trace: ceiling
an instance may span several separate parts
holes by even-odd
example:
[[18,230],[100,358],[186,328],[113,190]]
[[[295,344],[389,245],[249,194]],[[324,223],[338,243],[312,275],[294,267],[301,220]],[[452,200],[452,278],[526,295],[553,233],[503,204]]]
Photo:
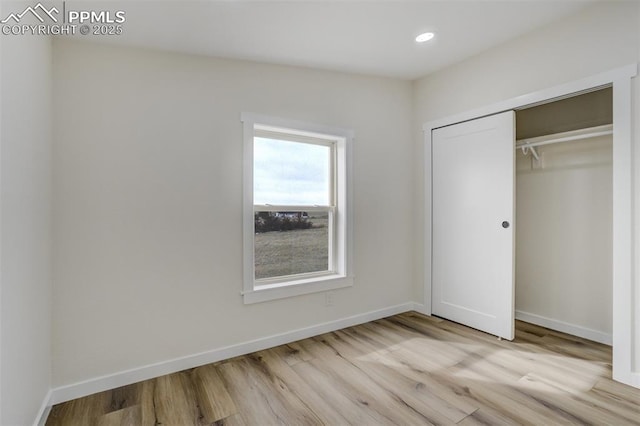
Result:
[[[507,0],[498,1],[476,0],[407,1],[403,0],[371,1],[236,1],[191,1],[185,0],[163,1],[127,1],[112,0],[103,2],[91,1],[66,1],[75,9],[126,11],[126,19],[121,36],[75,35],[76,38],[114,44],[121,44],[197,54],[382,76],[410,79],[418,78],[518,36],[540,28],[553,21],[577,12],[592,1],[588,0]],[[426,31],[436,32],[435,39],[420,45],[414,41],[416,35]]]

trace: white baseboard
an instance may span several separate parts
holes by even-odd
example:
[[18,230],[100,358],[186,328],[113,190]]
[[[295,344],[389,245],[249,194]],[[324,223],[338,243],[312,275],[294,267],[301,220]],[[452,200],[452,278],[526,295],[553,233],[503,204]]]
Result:
[[516,319],[520,320],[565,333],[608,345],[612,346],[612,335],[580,326],[549,318],[538,315],[516,310],[515,315]]
[[419,303],[415,303],[413,304],[413,308],[412,310],[419,313],[427,316],[431,316],[431,314],[430,309],[427,309],[424,304]]
[[49,390],[46,395],[38,412],[36,418],[34,422],[34,426],[44,426],[53,405],[51,401],[52,399],[52,390]]
[[77,383],[54,388],[50,400],[49,406],[107,390],[112,389],[172,373],[269,348],[329,332],[364,323],[401,313],[419,309],[421,305],[411,302],[394,306],[316,325],[243,343],[183,357],[103,376]]

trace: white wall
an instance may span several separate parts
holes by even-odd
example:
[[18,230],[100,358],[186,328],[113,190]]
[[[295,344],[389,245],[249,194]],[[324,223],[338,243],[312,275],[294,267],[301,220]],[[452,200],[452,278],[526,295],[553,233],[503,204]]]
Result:
[[[493,103],[589,76],[638,61],[640,57],[640,2],[601,2],[593,5],[578,14],[519,38],[419,80],[414,83],[415,139],[415,212],[423,212],[424,196],[423,180],[425,175],[423,141],[419,128],[425,122],[478,108]],[[424,296],[423,290],[424,276],[420,264],[415,262],[415,294],[421,301]],[[640,299],[636,299],[635,330],[640,329]],[[635,350],[636,364],[640,366],[640,331]],[[416,257],[421,258],[425,254],[418,242],[416,248]],[[636,194],[636,203],[640,196],[640,179],[636,179]],[[640,294],[640,285],[636,276],[635,295]],[[636,105],[640,100],[640,95],[636,87]],[[634,115],[637,130],[638,113],[636,108]],[[421,214],[417,214],[416,222],[422,220]],[[640,231],[636,239],[640,242]],[[426,215],[426,223],[431,219]]]
[[537,147],[540,162],[518,150],[516,156],[516,312],[528,314],[530,320],[565,330],[572,326],[572,332],[594,339],[611,342],[612,326],[612,186],[612,136]]
[[[317,324],[412,301],[412,185],[411,88],[411,82],[270,65],[56,40],[54,44],[54,236],[56,247],[54,258],[53,385],[60,386]],[[240,113],[246,111],[353,129],[356,136],[354,147],[355,238],[355,286],[335,292],[334,307],[325,307],[322,293],[244,306],[240,294],[242,286],[242,142]]]
[[46,37],[2,36],[0,80],[1,103],[0,110],[0,197],[1,210],[0,231],[0,304],[0,425],[28,425],[35,421],[51,385],[51,270],[50,254],[51,148],[51,41]]
[[[640,212],[640,119],[637,118],[640,114],[640,78],[636,77],[632,82],[632,85],[635,89],[635,95],[632,99],[632,108],[635,113],[635,126],[633,130],[634,148],[634,163],[635,182],[634,195],[634,212],[639,212]],[[640,372],[640,281],[640,242],[640,221],[637,213],[634,215],[635,221],[635,236],[634,240],[635,244],[635,252],[633,253],[635,260],[636,285],[634,294],[635,296],[635,342],[633,342],[635,348],[634,371]],[[640,59],[640,29],[637,32],[638,37],[637,44],[638,51],[637,54]],[[638,7],[637,14],[639,24],[640,22],[640,7]]]

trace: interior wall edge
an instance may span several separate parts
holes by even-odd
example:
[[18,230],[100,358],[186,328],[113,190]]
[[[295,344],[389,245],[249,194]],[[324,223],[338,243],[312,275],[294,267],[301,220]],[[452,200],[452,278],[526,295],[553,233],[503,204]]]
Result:
[[51,401],[52,401],[53,391],[54,390],[50,389],[44,398],[35,420],[33,424],[35,426],[45,426],[48,417],[50,412],[53,405]]
[[49,36],[26,37],[2,37],[0,77],[1,103],[0,107],[1,171],[1,222],[0,255],[2,294],[0,313],[0,368],[2,372],[0,379],[0,423],[4,425],[27,425],[36,420],[46,406],[43,402],[51,388],[52,369],[51,352],[51,296],[52,292],[51,269],[52,246],[51,229],[51,203],[52,107],[51,40]]

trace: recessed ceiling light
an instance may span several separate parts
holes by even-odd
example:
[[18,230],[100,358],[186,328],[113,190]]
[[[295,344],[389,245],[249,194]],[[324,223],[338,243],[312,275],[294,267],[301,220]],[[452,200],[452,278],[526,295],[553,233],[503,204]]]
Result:
[[421,43],[428,41],[434,38],[434,33],[430,32],[425,32],[427,33],[423,33],[417,36],[415,39],[416,42]]

